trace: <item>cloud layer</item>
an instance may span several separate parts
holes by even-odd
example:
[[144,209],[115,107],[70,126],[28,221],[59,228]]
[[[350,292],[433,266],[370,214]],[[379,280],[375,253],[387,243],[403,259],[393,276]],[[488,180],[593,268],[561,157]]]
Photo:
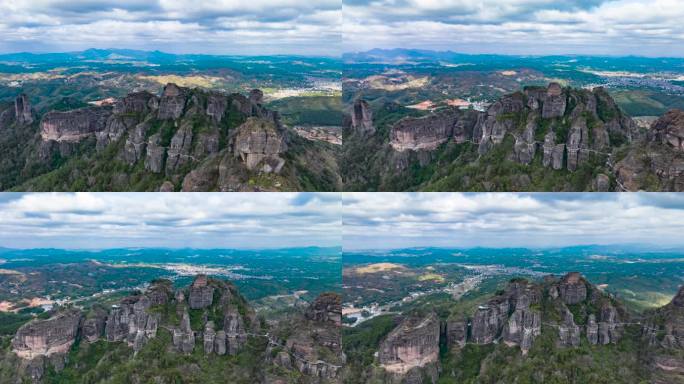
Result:
[[90,48],[120,48],[156,50],[178,53],[256,54],[313,54],[334,55],[339,53],[341,38],[341,0],[318,0],[314,1],[296,0],[214,0],[210,1],[164,0],[36,0],[27,1],[0,0],[0,52],[43,51],[52,52],[80,50]]
[[0,194],[0,247],[27,248],[53,247],[69,248],[154,247],[243,248],[273,248],[303,246],[339,246],[341,241],[341,198],[339,194],[249,193],[158,194],[144,193],[96,193],[12,194]]
[[456,247],[484,246],[489,247],[548,247],[590,244],[618,244],[637,243],[668,246],[684,246],[684,195],[661,193],[600,194],[596,193],[540,193],[536,194],[492,193],[467,194],[455,193],[392,194],[382,193],[352,193],[343,195],[343,246],[347,249],[395,248],[425,246]]
[[571,54],[673,56],[684,56],[684,3],[678,0],[462,0],[343,0],[343,51],[361,51],[373,48],[415,48],[449,50],[471,53],[534,54]]

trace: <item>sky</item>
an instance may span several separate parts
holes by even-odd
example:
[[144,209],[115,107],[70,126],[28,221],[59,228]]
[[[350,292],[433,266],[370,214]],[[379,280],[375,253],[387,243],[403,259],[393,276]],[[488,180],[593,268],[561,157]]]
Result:
[[175,194],[153,193],[41,193],[36,194],[2,193],[0,197],[0,247],[25,249],[29,248],[98,249],[125,247],[209,248],[257,249],[311,246],[341,246],[341,198],[339,194],[291,193],[179,193]]
[[542,193],[530,194],[508,193],[344,193],[343,198],[343,249],[348,250],[371,249],[390,249],[416,247],[523,247],[538,248],[596,244],[602,245],[635,244],[663,247],[684,247],[684,193]]
[[252,55],[269,54],[338,55],[341,41],[341,0],[103,0],[0,0],[0,52],[55,52],[76,51],[92,48],[119,48],[164,51],[174,53],[190,53]]
[[564,54],[662,56],[684,56],[684,1],[677,0],[411,0],[343,0],[343,52],[355,52],[378,48],[413,48],[454,51],[464,53],[483,53],[537,55]]

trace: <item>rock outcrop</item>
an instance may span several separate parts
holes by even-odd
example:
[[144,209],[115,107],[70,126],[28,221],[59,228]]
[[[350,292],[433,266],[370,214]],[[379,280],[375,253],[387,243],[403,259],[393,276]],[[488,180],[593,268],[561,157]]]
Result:
[[468,319],[464,317],[457,318],[453,318],[446,321],[444,325],[443,336],[446,340],[447,345],[452,348],[461,348],[465,346],[467,341],[468,335]]
[[65,355],[74,343],[77,337],[79,329],[83,316],[81,312],[77,310],[67,310],[44,320],[34,320],[20,327],[11,342],[12,351],[20,358],[30,360],[39,357],[49,357],[53,355]]
[[121,303],[113,308],[107,320],[105,328],[105,336],[108,341],[125,341],[137,351],[141,349],[149,339],[155,337],[158,329],[160,317],[158,314],[150,314],[149,310],[152,304],[149,298],[144,295],[138,295],[129,297],[121,301]]
[[672,110],[654,122],[649,132],[645,143],[631,148],[622,159],[615,164],[614,168],[618,184],[623,189],[634,191],[641,190],[684,191],[684,112],[677,110]]
[[[470,142],[478,144],[478,154],[483,155],[504,142],[507,136],[513,136],[513,144],[506,158],[522,164],[532,164],[538,150],[542,150],[542,166],[558,170],[565,168],[573,172],[595,156],[609,156],[611,151],[611,137],[628,143],[640,137],[634,122],[622,113],[610,96],[603,89],[587,90],[564,88],[552,82],[547,88],[527,87],[522,91],[501,97],[483,112],[445,108],[419,118],[407,117],[400,120],[391,127],[388,146],[395,152],[408,152],[436,151],[442,144],[452,140],[457,143]],[[676,135],[670,134],[672,142],[679,145]],[[352,120],[357,119],[353,113]]]
[[439,347],[440,325],[436,314],[431,313],[426,316],[411,316],[404,319],[398,327],[391,331],[385,339],[381,342],[378,353],[378,361],[385,370],[392,373],[401,375],[406,374],[413,369],[422,367],[439,361]]
[[558,293],[563,302],[567,304],[577,304],[587,299],[587,286],[585,281],[578,272],[571,272],[564,276],[557,287]]
[[265,173],[279,173],[285,162],[279,155],[286,149],[285,141],[283,135],[279,131],[276,123],[267,119],[251,117],[243,124],[238,127],[234,141],[234,150],[235,156],[239,157],[249,170],[258,170]]
[[195,342],[195,334],[191,327],[189,314],[186,308],[183,312],[179,326],[173,329],[172,340],[173,344],[179,352],[189,354],[194,350]]
[[433,150],[452,137],[458,114],[454,109],[443,113],[429,115],[421,118],[407,118],[403,119],[394,125],[390,134],[390,144],[394,150],[401,152],[407,150],[417,151],[418,150]]
[[180,118],[183,113],[184,112],[187,100],[187,93],[186,89],[180,88],[176,84],[170,83],[165,86],[159,101],[158,112],[158,118],[162,120],[168,119],[173,120]]
[[649,133],[653,141],[661,142],[661,143],[669,145],[676,150],[680,151],[684,151],[684,111],[678,110],[671,110],[654,122]]
[[113,306],[107,318],[105,326],[105,338],[109,341],[124,341],[137,352],[146,344],[148,340],[156,336],[161,317],[159,313],[155,313],[150,310],[152,307],[164,305],[169,301],[172,295],[171,287],[169,282],[165,280],[154,281],[145,293],[124,298],[119,304]]
[[375,128],[373,125],[373,118],[372,111],[370,107],[366,101],[359,98],[354,102],[353,107],[351,125],[354,130],[359,133],[365,135],[373,134],[375,132]]
[[27,95],[25,94],[21,94],[16,98],[14,103],[15,117],[16,122],[22,125],[28,125],[33,123],[34,119],[34,113],[31,105]]
[[83,322],[82,327],[82,336],[84,340],[91,343],[96,341],[100,339],[104,336],[104,332],[106,324],[107,316],[107,312],[102,308],[96,307],[98,308],[93,309],[91,313],[88,314]]
[[324,323],[330,323],[337,326],[341,326],[341,299],[340,295],[333,293],[325,293],[320,295],[319,295],[309,307],[305,313],[306,318],[312,321]]
[[289,335],[285,335],[286,340],[281,340],[278,331],[270,341],[270,352],[275,354],[272,363],[289,371],[295,370],[317,382],[326,383],[337,383],[341,382],[340,376],[345,360],[342,348],[340,331],[341,319],[341,297],[334,293],[325,293],[318,296],[308,307],[301,318],[298,316],[293,320],[297,325],[294,330],[288,331]]
[[94,136],[96,132],[100,132],[105,130],[107,121],[113,110],[109,107],[89,107],[66,112],[50,112],[43,116],[40,124],[41,132],[41,136],[44,141],[69,142],[77,142],[89,136]]
[[208,307],[213,303],[214,287],[208,285],[208,277],[205,275],[197,275],[189,289],[188,303],[191,309],[200,309]]

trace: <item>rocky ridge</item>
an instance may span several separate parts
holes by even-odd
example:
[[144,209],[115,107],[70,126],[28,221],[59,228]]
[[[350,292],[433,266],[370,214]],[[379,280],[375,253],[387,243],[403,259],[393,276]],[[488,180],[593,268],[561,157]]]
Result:
[[80,166],[61,177],[63,185],[49,186],[50,190],[72,189],[125,190],[136,189],[202,191],[212,190],[225,191],[284,190],[312,188],[306,182],[322,189],[338,189],[339,179],[333,148],[301,139],[281,123],[279,113],[265,108],[261,90],[253,90],[247,95],[183,88],[171,83],[158,95],[146,91],[134,92],[109,104],[69,110],[54,110],[37,117],[25,95],[18,96],[12,105],[0,105],[0,130],[8,130],[8,134],[0,136],[0,145],[20,143],[11,159],[0,158],[0,171],[7,169],[7,181],[0,180],[0,186],[7,188],[25,184],[27,189],[46,189],[40,177],[61,167],[71,159],[82,160],[89,166]]
[[[518,92],[501,97],[482,112],[445,107],[421,116],[418,112],[389,104],[376,108],[379,117],[380,131],[362,132],[357,111],[369,108],[369,102],[356,98],[345,141],[345,156],[349,164],[342,173],[349,190],[457,189],[462,190],[533,190],[546,189],[559,190],[618,191],[639,189],[677,191],[684,190],[684,160],[681,111],[671,111],[653,124],[649,129],[641,128],[621,110],[605,89],[599,87],[592,90],[563,87],[555,82],[545,87],[529,86]],[[512,164],[500,167],[504,161]]]
[[145,349],[147,344],[160,337],[169,337],[168,353],[187,355],[201,353],[206,356],[240,355],[250,341],[261,340],[269,344],[263,355],[250,350],[254,358],[264,358],[263,372],[270,366],[298,373],[302,383],[339,383],[339,371],[344,363],[339,330],[341,319],[341,297],[335,294],[323,294],[297,315],[266,324],[254,311],[232,283],[198,274],[189,287],[174,289],[172,281],[161,279],[153,281],[145,290],[125,298],[108,309],[97,305],[87,311],[74,308],[61,310],[44,320],[34,320],[22,326],[12,340],[11,351],[18,364],[17,380],[27,378],[36,383],[42,383],[48,368],[59,372],[64,369],[69,351],[79,343],[122,343],[132,350],[134,356]]
[[540,283],[533,283],[523,279],[514,279],[509,282],[505,290],[480,305],[470,317],[456,316],[440,321],[435,313],[407,315],[401,323],[384,338],[378,349],[378,362],[384,370],[400,378],[397,382],[423,383],[422,377],[425,373],[434,384],[439,372],[439,347],[441,342],[452,350],[458,350],[469,344],[484,345],[502,343],[510,347],[518,347],[524,357],[532,348],[536,338],[544,332],[555,332],[558,348],[573,348],[579,346],[583,334],[589,344],[598,345],[617,344],[622,336],[624,324],[630,320],[626,312],[616,301],[589,283],[578,272],[572,272],[559,279],[549,275]]
[[502,143],[506,135],[512,135],[515,140],[511,159],[523,164],[530,164],[538,151],[542,153],[543,165],[555,169],[567,168],[570,172],[576,170],[591,153],[604,152],[608,155],[610,144],[610,134],[630,141],[638,136],[637,127],[632,121],[621,113],[608,94],[601,87],[592,91],[567,89],[556,83],[550,83],[548,88],[526,87],[523,91],[504,96],[491,105],[485,112],[449,108],[424,117],[402,119],[391,128],[390,145],[396,151],[433,151],[440,145],[450,140],[460,143],[468,141],[478,145],[478,151],[482,156],[495,146]]

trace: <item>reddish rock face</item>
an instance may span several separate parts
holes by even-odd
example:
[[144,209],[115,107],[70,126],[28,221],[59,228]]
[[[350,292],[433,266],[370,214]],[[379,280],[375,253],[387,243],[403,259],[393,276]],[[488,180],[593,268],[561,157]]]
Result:
[[57,315],[45,320],[35,320],[26,324],[19,329],[12,341],[12,351],[21,358],[26,359],[31,359],[42,356],[63,355],[67,353],[75,341],[82,318],[82,313],[77,310],[70,310]]
[[414,368],[437,362],[439,355],[439,347],[440,325],[436,314],[432,313],[425,317],[408,317],[386,337],[380,346],[378,358],[380,363],[385,370],[393,373],[404,374]]

